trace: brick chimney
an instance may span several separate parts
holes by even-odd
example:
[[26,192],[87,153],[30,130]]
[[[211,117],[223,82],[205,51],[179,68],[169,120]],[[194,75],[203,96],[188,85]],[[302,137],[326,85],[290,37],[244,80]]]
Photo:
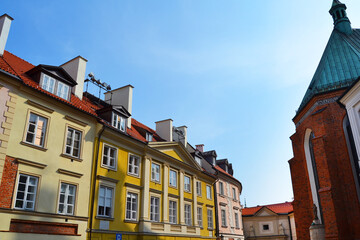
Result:
[[77,83],[77,85],[73,88],[73,92],[78,98],[82,99],[83,95],[84,84],[86,69],[87,60],[84,58],[80,56],[78,56],[67,62],[61,65],[61,66]]
[[197,144],[199,145],[195,145],[197,150],[201,152],[202,154],[204,150],[204,144]]
[[167,119],[165,120],[159,121],[155,123],[156,125],[156,131],[159,136],[165,140],[169,142],[172,142],[173,140],[173,120],[171,119]]
[[13,19],[13,18],[6,14],[3,14],[0,18],[0,56],[2,56],[4,52],[8,37],[8,36],[10,29],[11,23]]
[[[131,85],[127,85],[127,86],[122,87],[105,93],[105,101],[115,107],[119,106],[123,106],[130,114],[132,114],[132,106],[133,88],[135,88]],[[131,129],[131,116],[128,119],[127,123],[127,127]]]

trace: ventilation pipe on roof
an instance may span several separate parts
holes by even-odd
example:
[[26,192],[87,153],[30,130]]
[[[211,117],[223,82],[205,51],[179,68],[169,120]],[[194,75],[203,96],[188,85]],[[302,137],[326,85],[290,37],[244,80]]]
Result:
[[2,56],[4,52],[8,37],[8,36],[10,29],[11,23],[13,19],[13,18],[6,14],[3,14],[0,18],[0,56]]
[[72,92],[79,98],[82,99],[83,95],[84,84],[86,68],[87,61],[84,57],[78,56],[67,62],[61,65],[61,66],[77,83],[78,84],[74,87]]
[[[105,93],[105,101],[115,107],[119,106],[123,106],[130,114],[130,116],[132,113],[132,106],[133,88],[135,88],[131,85],[127,85],[127,86],[122,87]],[[131,115],[127,120],[127,127],[131,129]]]
[[186,148],[187,144],[187,128],[186,126],[183,126],[179,127],[174,127],[173,130],[173,140],[177,142],[181,142]]
[[156,125],[156,131],[159,136],[165,140],[169,142],[172,142],[173,140],[173,121],[172,119],[169,119],[165,120],[159,121],[155,123]]

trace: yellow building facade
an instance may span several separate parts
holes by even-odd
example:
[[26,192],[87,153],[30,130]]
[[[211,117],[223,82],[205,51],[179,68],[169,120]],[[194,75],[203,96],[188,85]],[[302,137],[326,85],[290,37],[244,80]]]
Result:
[[[203,172],[201,168],[187,150],[182,143],[173,141],[169,142],[163,140],[155,141],[155,137],[148,142],[139,135],[156,135],[155,131],[143,126],[135,120],[125,116],[126,123],[132,122],[129,134],[123,132],[111,121],[112,126],[99,124],[97,128],[97,137],[95,147],[93,180],[92,181],[93,187],[90,201],[92,205],[90,212],[89,230],[88,239],[102,240],[115,239],[117,235],[126,240],[135,239],[147,239],[151,240],[166,239],[215,239],[215,216],[213,188],[215,178]],[[116,101],[115,106],[126,105]],[[113,92],[114,100],[117,94]],[[115,110],[112,115],[117,114]],[[137,135],[132,133],[136,131]]]

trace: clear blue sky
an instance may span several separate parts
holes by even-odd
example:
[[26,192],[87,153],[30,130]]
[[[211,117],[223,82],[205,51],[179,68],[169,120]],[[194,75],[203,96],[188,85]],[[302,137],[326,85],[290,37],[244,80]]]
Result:
[[[219,158],[227,158],[234,164],[235,176],[243,183],[242,203],[246,197],[248,206],[291,201],[293,196],[288,161],[293,155],[289,138],[295,130],[292,120],[315,70],[333,27],[329,11],[332,0],[279,0],[275,1],[263,0],[243,1],[233,0],[121,0],[93,1],[89,0],[63,1],[48,1],[9,0],[1,2],[0,11],[14,17],[6,49],[34,64],[59,65],[76,56],[80,55],[88,59],[87,72],[94,72],[96,77],[111,84],[113,88],[129,84],[134,85],[133,117],[154,129],[155,121],[172,118],[175,126],[188,125],[188,139],[192,145],[203,143],[206,150],[216,150]],[[348,7],[348,15],[354,27],[360,26],[360,1],[344,0]]]

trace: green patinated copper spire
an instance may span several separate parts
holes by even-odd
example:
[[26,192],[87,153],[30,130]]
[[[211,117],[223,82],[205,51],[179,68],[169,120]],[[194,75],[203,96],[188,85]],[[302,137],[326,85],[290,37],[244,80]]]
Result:
[[351,85],[360,75],[360,29],[352,29],[351,25],[346,13],[346,5],[337,0],[333,0],[332,6],[329,12],[332,16],[334,21],[334,28],[312,80],[307,90],[299,108],[298,112],[302,110],[305,106],[315,95],[347,87]]

